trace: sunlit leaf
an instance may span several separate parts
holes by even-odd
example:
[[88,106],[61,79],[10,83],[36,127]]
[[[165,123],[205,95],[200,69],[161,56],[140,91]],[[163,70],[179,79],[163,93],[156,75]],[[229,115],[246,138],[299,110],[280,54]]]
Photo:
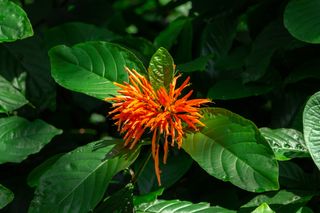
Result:
[[157,213],[174,212],[179,213],[188,212],[219,213],[235,213],[235,211],[226,209],[218,206],[212,206],[211,207],[209,203],[203,203],[205,202],[194,204],[188,201],[172,200],[156,200],[156,201],[149,203],[144,203],[140,205],[135,207],[136,212],[139,213]]
[[43,212],[48,212],[52,213],[57,212],[75,212],[84,213],[92,210],[99,202],[102,198],[113,176],[130,165],[135,159],[139,153],[139,149],[133,150],[125,155],[109,159],[103,161],[106,153],[111,150],[113,146],[109,146],[93,151],[93,150],[97,142],[93,142],[85,146],[80,147],[75,150],[64,155],[41,177],[29,210],[30,213]]
[[311,96],[306,104],[303,114],[303,125],[304,137],[306,144],[307,147],[313,160],[319,169],[320,169],[320,92],[318,92]]
[[2,185],[0,183],[0,209],[4,208],[4,207],[12,201],[14,197],[14,194],[8,189]]
[[284,23],[289,32],[295,37],[300,40],[311,43],[320,43],[320,37],[319,23],[320,15],[319,17],[320,4],[320,0],[303,0],[305,1],[297,0],[291,0],[288,4],[284,12]]
[[278,165],[275,159],[272,151],[266,141],[260,134],[256,126],[248,120],[238,115],[224,109],[218,108],[209,108],[202,111],[204,116],[201,121],[207,126],[198,132],[188,134],[183,144],[185,150],[203,169],[213,176],[224,181],[228,181],[241,188],[249,191],[260,192],[278,189]]
[[255,209],[252,213],[275,213],[268,205],[267,203],[262,203],[260,206]]
[[36,120],[32,122],[20,117],[12,116],[13,117],[1,118],[0,121],[0,163],[11,162],[20,162],[27,158],[31,154],[39,152],[41,148],[51,141],[52,138],[57,135],[62,133],[62,131],[48,124],[41,120]]
[[152,85],[155,89],[159,89],[160,87],[164,87],[169,90],[169,86],[172,81],[173,78],[175,73],[175,67],[173,59],[169,52],[164,48],[160,47],[156,52],[151,58],[148,70],[150,81]]
[[99,99],[103,99],[117,94],[118,87],[113,84],[114,80],[121,83],[128,80],[128,74],[125,70],[125,66],[131,69],[135,69],[139,72],[146,73],[144,66],[138,58],[132,53],[119,45],[105,42],[84,42],[76,45],[72,47],[68,47],[64,45],[57,46],[51,49],[49,52],[51,63],[52,75],[56,82],[62,86],[68,89],[95,97]]
[[0,89],[1,87],[0,94],[0,113],[3,112],[10,112],[14,110],[19,108],[29,102],[27,100],[23,94],[19,91],[8,81],[0,75]]
[[302,133],[294,129],[290,129],[282,128],[276,129],[264,128],[260,128],[262,135],[266,138],[274,152],[277,160],[289,160],[293,158],[300,157],[310,157],[309,151],[307,150],[304,139]]
[[27,15],[22,8],[13,2],[8,0],[0,0],[0,12],[1,10],[0,17],[0,43],[3,42],[7,42],[14,41],[18,39],[22,39],[33,35],[33,32],[31,24],[27,16]]

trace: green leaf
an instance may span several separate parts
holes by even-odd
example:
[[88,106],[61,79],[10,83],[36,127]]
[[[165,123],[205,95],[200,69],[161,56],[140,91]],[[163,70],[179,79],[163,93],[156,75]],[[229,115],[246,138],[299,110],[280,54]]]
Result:
[[138,206],[134,206],[137,213],[158,213],[173,212],[178,213],[191,212],[212,213],[235,213],[235,211],[226,209],[218,206],[212,206],[208,203],[201,202],[201,203],[194,204],[188,201],[172,200],[156,200],[156,201],[149,203],[144,203]]
[[5,44],[6,50],[0,51],[1,56],[1,64],[4,63],[4,64],[0,71],[3,76],[8,80],[12,82],[14,78],[18,78],[22,73],[26,73],[26,79],[25,83],[26,91],[26,98],[40,111],[47,108],[53,110],[55,109],[56,93],[56,85],[52,78],[50,74],[50,67],[48,53],[44,46],[43,41],[39,36],[33,36],[33,37],[12,43]]
[[143,203],[148,203],[152,202],[156,200],[158,196],[162,195],[162,194],[164,190],[164,188],[159,188],[158,190],[151,192],[147,194],[136,196],[134,196],[133,202],[135,206],[138,206]]
[[268,144],[262,136],[256,126],[250,121],[236,114],[221,108],[208,108],[203,110],[203,117],[201,121],[206,125],[200,132],[188,134],[182,146],[188,154],[206,171],[213,176],[224,181],[229,181],[239,187],[248,191],[259,192],[274,190],[279,188],[278,179],[278,165],[274,157],[273,153]]
[[280,190],[282,191],[274,192],[270,192],[263,194],[257,196],[241,207],[241,210],[253,210],[255,207],[259,206],[264,203],[268,203],[268,204],[272,209],[278,213],[296,212],[294,211],[296,211],[313,197],[315,194],[314,192],[302,191],[292,191]]
[[123,188],[109,196],[93,211],[93,213],[97,213],[116,212],[132,212],[133,208],[134,208],[133,203],[133,193],[134,187],[132,183],[129,183]]
[[173,45],[176,41],[185,24],[188,20],[189,19],[182,19],[182,18],[174,21],[163,31],[156,37],[154,41],[154,45],[159,48],[162,47],[163,47],[169,50]]
[[57,154],[49,158],[31,171],[28,176],[27,178],[27,182],[30,187],[35,187],[39,185],[39,182],[42,175],[52,167],[52,165],[64,154]]
[[291,36],[284,27],[280,21],[275,21],[268,24],[257,37],[253,43],[251,52],[247,59],[246,64],[246,71],[243,73],[242,78],[245,83],[252,81],[256,81],[264,76],[270,63],[272,57],[276,50],[282,49],[288,47],[292,48],[304,45],[303,43],[298,41]]
[[57,45],[64,44],[68,46],[71,46],[81,42],[90,41],[110,41],[119,37],[119,36],[108,30],[104,28],[100,28],[93,25],[80,22],[69,22],[71,23],[66,23],[57,26],[45,31],[44,35],[46,44],[48,48],[50,48]]
[[291,0],[288,4],[284,12],[284,25],[293,36],[299,40],[307,42],[316,44],[320,43],[320,35],[319,22],[320,18],[319,14],[320,6],[320,0],[303,0],[305,1],[297,0]]
[[302,133],[294,129],[278,128],[280,129],[260,128],[260,130],[262,134],[266,139],[269,143],[275,154],[277,160],[289,160],[293,158],[302,157],[310,157],[310,155],[306,147],[304,139]]
[[252,213],[275,213],[268,205],[267,203],[262,203],[260,206],[255,209]]
[[151,59],[150,62],[148,70],[150,81],[154,89],[159,89],[160,87],[164,87],[169,90],[170,83],[171,83],[175,73],[175,67],[173,59],[169,52],[164,48],[160,47],[154,54]]
[[[167,164],[163,164],[160,160],[159,165],[161,172],[161,187],[168,188],[181,179],[181,178],[190,168],[193,162],[191,158],[182,150],[170,150],[168,157]],[[145,158],[139,158],[134,165],[134,167],[136,172],[140,170],[145,162],[146,164],[138,178],[138,186],[140,193],[145,194],[155,190],[159,188],[157,180],[154,169],[154,161],[150,158],[147,163]]]
[[295,213],[314,213],[313,210],[308,207],[302,207]]
[[23,94],[19,91],[8,81],[0,75],[0,89],[1,87],[0,94],[0,113],[6,112],[10,112],[19,108],[29,102],[26,99]]
[[62,131],[48,124],[41,120],[37,120],[30,122],[23,118],[15,116],[4,118],[0,118],[0,163],[11,162],[15,162],[17,163],[22,161],[28,157],[28,155],[33,154],[39,152],[41,148],[51,141],[52,138],[57,135],[62,133]]
[[263,84],[254,84],[248,83],[246,84],[242,83],[240,79],[231,79],[229,80],[221,80],[217,82],[210,88],[208,92],[207,97],[211,98],[215,100],[227,100],[236,99],[253,96],[256,96],[267,93],[273,89],[273,85]]
[[221,18],[217,18],[207,24],[203,32],[202,38],[201,51],[202,55],[206,55],[213,54],[218,58],[226,55],[230,49],[231,47],[236,34],[236,30],[238,21],[237,19],[224,16],[219,17]]
[[33,36],[33,32],[31,24],[26,14],[23,9],[16,4],[11,1],[7,0],[0,0],[0,12],[1,10],[0,19],[0,43],[3,42],[9,42],[14,41],[18,39],[23,39],[27,37]]
[[76,45],[72,47],[68,47],[64,45],[60,45],[53,48],[49,51],[49,54],[51,62],[52,75],[56,82],[62,86],[73,91],[84,93],[99,99],[103,99],[117,94],[118,87],[113,84],[114,81],[122,83],[128,80],[128,74],[125,70],[125,66],[131,69],[135,69],[139,72],[146,73],[144,66],[138,58],[132,53],[119,45],[105,42],[84,42]]
[[2,185],[0,183],[0,209],[4,208],[4,207],[12,201],[14,197],[14,194],[8,189]]
[[43,212],[51,213],[58,212],[73,212],[84,213],[93,209],[99,202],[102,199],[108,185],[115,174],[129,166],[135,160],[139,153],[139,149],[132,150],[125,155],[103,161],[105,154],[111,150],[113,146],[109,146],[93,151],[93,150],[96,145],[96,141],[89,144],[78,148],[73,151],[66,154],[59,158],[55,164],[40,178],[40,182],[36,190],[34,199],[32,201],[29,210],[30,213]]
[[208,56],[201,56],[193,60],[186,63],[177,65],[177,70],[181,71],[182,72],[188,73],[189,72],[201,71],[205,71],[209,60],[209,59],[213,57],[210,55]]
[[313,160],[319,169],[320,169],[320,92],[317,92],[309,98],[304,109],[303,116],[303,125],[304,137],[306,144],[306,145]]

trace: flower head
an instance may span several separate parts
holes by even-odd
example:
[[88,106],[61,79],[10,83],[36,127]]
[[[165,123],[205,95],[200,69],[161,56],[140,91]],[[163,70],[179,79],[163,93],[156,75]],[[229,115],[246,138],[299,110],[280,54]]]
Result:
[[187,126],[198,132],[197,124],[203,126],[199,119],[202,117],[199,113],[199,108],[201,104],[211,102],[207,99],[196,99],[188,100],[192,94],[192,90],[182,97],[180,97],[183,89],[189,85],[189,77],[184,81],[180,87],[176,88],[177,79],[182,75],[174,77],[167,91],[163,86],[156,91],[147,79],[136,71],[126,68],[129,74],[129,83],[125,82],[121,84],[115,82],[114,84],[120,88],[118,96],[105,99],[113,102],[113,109],[110,113],[117,126],[120,133],[124,135],[125,146],[132,148],[137,144],[144,132],[153,132],[152,137],[152,154],[155,165],[155,170],[159,185],[161,185],[159,163],[159,140],[160,136],[164,136],[164,153],[163,162],[166,163],[168,154],[168,147],[170,143],[172,147],[177,144],[180,149],[184,133],[184,126]]

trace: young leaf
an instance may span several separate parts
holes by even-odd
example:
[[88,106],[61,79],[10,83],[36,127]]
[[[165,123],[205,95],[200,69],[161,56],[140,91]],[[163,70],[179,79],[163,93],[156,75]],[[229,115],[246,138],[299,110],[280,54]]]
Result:
[[59,158],[55,164],[40,178],[40,181],[35,193],[35,196],[31,203],[29,210],[30,213],[45,212],[51,213],[60,212],[74,212],[85,213],[93,209],[103,197],[108,185],[115,174],[126,168],[135,160],[139,153],[139,149],[132,150],[124,155],[109,159],[103,161],[105,154],[109,152],[113,146],[109,146],[93,151],[97,142],[93,142],[89,144],[78,148],[73,151],[66,154]]
[[23,118],[15,116],[4,118],[0,118],[0,163],[11,162],[20,162],[27,158],[29,154],[37,153],[44,146],[51,141],[53,137],[62,133],[62,131],[48,124],[41,120],[37,120],[30,122]]
[[160,88],[160,87],[164,87],[169,90],[169,86],[172,81],[173,78],[175,73],[175,67],[173,59],[169,52],[164,48],[162,47],[161,46],[151,58],[148,70],[150,81],[152,85],[156,90]]
[[218,206],[212,206],[208,203],[201,202],[201,203],[194,204],[188,201],[172,200],[156,200],[156,201],[149,203],[144,203],[137,206],[135,206],[135,211],[138,213],[158,213],[173,212],[177,213],[192,212],[210,212],[229,213],[235,213],[235,211],[226,209]]
[[319,24],[320,16],[319,12],[320,7],[319,0],[303,0],[305,1],[297,0],[291,0],[288,4],[284,12],[284,25],[293,36],[302,41],[318,44],[320,43],[320,38],[319,34],[320,34]]
[[72,47],[68,47],[64,45],[60,45],[53,48],[49,52],[51,63],[52,75],[56,82],[62,86],[68,89],[95,97],[99,99],[103,99],[117,94],[118,87],[113,84],[114,81],[122,83],[128,80],[128,74],[125,70],[125,66],[131,69],[135,69],[139,72],[146,73],[145,69],[141,61],[132,53],[119,45],[105,42],[84,42],[76,45]]
[[8,81],[0,75],[0,89],[1,87],[0,94],[0,113],[6,112],[10,112],[14,110],[19,108],[29,102],[26,99],[23,94],[19,91]]
[[186,138],[182,146],[189,155],[206,171],[213,176],[224,181],[228,181],[241,188],[249,191],[260,192],[278,189],[278,165],[274,157],[273,153],[268,144],[262,136],[256,126],[248,120],[238,115],[224,109],[216,108],[209,108],[202,111],[204,116],[201,121],[206,125],[200,132],[192,133],[187,134]]
[[23,9],[13,2],[8,0],[0,0],[0,12],[1,10],[0,19],[0,43],[3,42],[9,42],[14,41],[18,39],[22,39],[33,35],[33,32],[31,24],[26,14]]
[[304,109],[303,116],[303,125],[304,137],[306,144],[307,147],[313,160],[319,169],[320,169],[320,92],[316,93],[310,97]]
[[14,197],[14,194],[8,189],[2,185],[0,183],[0,209],[4,208],[4,207],[12,201]]
[[306,147],[303,137],[302,133],[294,129],[278,128],[280,129],[260,128],[261,133],[266,139],[269,143],[275,154],[277,160],[289,160],[293,158],[300,157],[310,157],[310,155]]
[[267,203],[262,203],[260,206],[255,209],[252,213],[275,213],[268,205]]

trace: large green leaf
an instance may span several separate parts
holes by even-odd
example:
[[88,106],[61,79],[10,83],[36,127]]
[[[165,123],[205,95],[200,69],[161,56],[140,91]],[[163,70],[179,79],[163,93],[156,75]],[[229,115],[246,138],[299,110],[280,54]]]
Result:
[[103,160],[106,154],[112,149],[112,145],[93,151],[97,142],[93,142],[64,155],[41,177],[29,210],[30,213],[43,212],[51,213],[58,212],[73,212],[84,213],[94,209],[94,208],[99,202],[102,199],[107,187],[113,176],[130,165],[135,159],[139,153],[139,149],[133,150],[124,155],[105,160]]
[[157,200],[155,201],[150,203],[146,203],[140,204],[141,205],[135,207],[136,212],[139,213],[158,213],[173,212],[178,213],[191,212],[212,213],[235,213],[235,211],[226,209],[218,206],[212,206],[208,203],[201,202],[201,203],[194,204],[188,201],[172,200]]
[[304,137],[306,144],[307,147],[313,160],[319,169],[320,169],[320,92],[318,92],[313,95],[310,98],[306,104],[303,114],[303,125]]
[[0,113],[3,112],[10,112],[22,106],[28,102],[22,93],[18,90],[8,81],[0,75],[0,89],[1,87],[0,94]]
[[116,81],[122,83],[128,80],[128,74],[125,70],[125,66],[131,69],[135,69],[139,72],[146,73],[144,66],[138,58],[132,53],[119,45],[105,42],[84,42],[76,45],[72,47],[68,47],[64,45],[60,45],[53,48],[49,51],[49,54],[51,62],[52,75],[57,83],[66,88],[74,91],[83,93],[101,99],[117,94],[118,87],[112,83]]
[[74,45],[81,42],[90,41],[110,41],[119,37],[112,32],[104,28],[99,28],[94,25],[78,22],[71,22],[69,23],[65,23],[52,28],[48,30],[44,33],[46,45],[50,48],[57,45],[64,44],[70,46]]
[[181,71],[182,72],[188,72],[201,71],[205,71],[208,63],[209,59],[212,58],[212,55],[208,55],[210,56],[201,56],[193,60],[186,63],[177,65],[177,70]]
[[0,118],[0,163],[11,162],[20,162],[25,159],[31,154],[36,153],[44,146],[51,141],[52,138],[57,135],[62,133],[62,131],[48,124],[41,120],[37,120],[30,122],[23,118],[15,116],[4,118]]
[[294,211],[296,211],[313,197],[315,194],[314,192],[302,191],[292,191],[280,190],[282,191],[274,192],[270,192],[256,196],[246,204],[241,207],[241,210],[247,210],[243,212],[249,212],[247,211],[252,210],[256,207],[259,206],[264,203],[267,203],[272,209],[278,213],[296,212]]
[[22,8],[21,8],[16,4],[11,1],[7,0],[0,0],[0,12],[1,10],[0,17],[0,43],[3,42],[7,42],[14,41],[18,39],[22,39],[33,35],[33,32],[31,24],[27,16],[27,15]]
[[0,183],[0,209],[1,209],[11,202],[13,200],[14,196],[14,194],[8,189],[2,185]]
[[278,128],[280,129],[260,128],[262,135],[266,138],[274,152],[277,160],[289,160],[293,158],[300,157],[310,157],[310,155],[306,147],[303,137],[302,133],[294,129]]
[[274,158],[273,152],[254,124],[248,120],[238,115],[224,109],[216,108],[210,108],[203,110],[204,116],[201,121],[206,125],[200,132],[192,133],[188,134],[182,146],[200,166],[211,175],[224,181],[228,181],[241,188],[249,191],[260,192],[278,189],[278,166],[277,162]]
[[311,43],[320,43],[320,16],[319,12],[320,8],[320,0],[291,0],[288,4],[284,12],[284,23],[289,32],[295,37],[300,40]]
[[169,90],[170,83],[171,83],[175,73],[175,67],[173,59],[169,52],[164,48],[162,47],[155,52],[150,61],[150,62],[148,70],[150,81],[155,90],[161,88],[159,87],[164,87]]

